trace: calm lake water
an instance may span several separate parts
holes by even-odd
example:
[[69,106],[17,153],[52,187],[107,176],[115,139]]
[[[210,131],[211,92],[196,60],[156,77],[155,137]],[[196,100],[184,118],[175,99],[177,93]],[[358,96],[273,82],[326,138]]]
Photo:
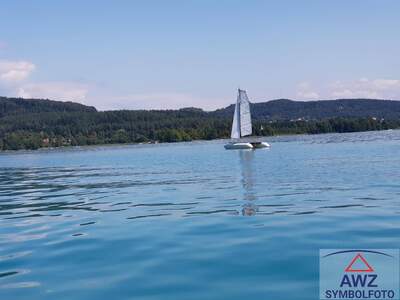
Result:
[[318,299],[319,248],[400,248],[400,131],[377,132],[270,138],[272,149],[252,151],[225,151],[222,141],[136,146],[89,147],[0,154],[0,300],[26,299],[97,299],[213,299]]

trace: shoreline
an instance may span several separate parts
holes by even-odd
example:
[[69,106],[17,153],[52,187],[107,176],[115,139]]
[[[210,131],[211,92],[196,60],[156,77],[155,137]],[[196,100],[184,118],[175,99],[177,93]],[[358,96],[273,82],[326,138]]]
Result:
[[[85,148],[104,147],[104,148],[120,146],[122,147],[127,146],[152,146],[156,145],[160,146],[180,144],[186,144],[199,142],[200,143],[204,142],[227,141],[232,140],[229,138],[218,138],[208,140],[200,139],[188,141],[164,142],[134,143],[107,143],[103,144],[83,145],[70,145],[55,147],[42,147],[35,149],[28,149],[6,150],[0,150],[0,154],[30,153],[37,152],[44,152],[49,151],[49,152],[61,150],[76,150],[80,148]],[[287,137],[294,136],[292,137],[305,136],[334,135],[351,134],[357,133],[378,132],[385,132],[389,131],[400,130],[400,129],[383,129],[381,130],[353,131],[351,132],[339,132],[317,133],[313,134],[309,133],[289,134],[281,134],[266,136],[254,136],[253,138],[257,140],[270,139],[282,137]]]

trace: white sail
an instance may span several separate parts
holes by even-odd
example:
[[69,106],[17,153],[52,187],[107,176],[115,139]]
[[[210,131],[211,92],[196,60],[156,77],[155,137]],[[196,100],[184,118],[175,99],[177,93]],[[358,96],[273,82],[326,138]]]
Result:
[[240,138],[240,118],[239,114],[240,108],[240,98],[238,94],[237,102],[235,106],[235,108],[233,120],[231,133],[231,137],[232,139],[236,139]]
[[242,90],[239,89],[239,95],[238,97],[240,105],[239,104],[240,110],[239,108],[240,124],[240,135],[241,137],[251,135],[252,133],[252,125],[250,107],[250,103],[246,93],[246,91]]

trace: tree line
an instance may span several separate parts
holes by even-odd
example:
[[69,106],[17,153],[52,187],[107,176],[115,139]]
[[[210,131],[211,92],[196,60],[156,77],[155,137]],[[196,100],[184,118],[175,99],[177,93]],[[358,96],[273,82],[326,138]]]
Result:
[[[175,142],[197,140],[207,140],[230,137],[232,117],[227,117],[207,112],[197,109],[184,109],[180,110],[127,111],[129,110],[99,112],[95,111],[65,111],[65,110],[16,114],[6,114],[0,117],[0,150],[37,149],[43,147],[51,147],[106,144],[129,143]],[[318,120],[280,120],[276,121],[256,119],[253,123],[253,134],[259,136],[269,136],[285,134],[313,134],[339,132],[350,132],[391,129],[400,128],[400,119],[388,120],[367,117],[349,118],[337,117]]]

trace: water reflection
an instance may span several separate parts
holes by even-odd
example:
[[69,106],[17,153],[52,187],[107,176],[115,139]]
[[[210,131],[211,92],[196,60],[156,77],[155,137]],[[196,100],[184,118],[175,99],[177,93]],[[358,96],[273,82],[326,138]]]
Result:
[[[238,150],[228,159],[221,161],[213,161],[200,151],[192,154],[197,148],[167,148],[154,149],[154,159],[158,164],[146,159],[147,155],[143,153],[119,152],[120,148],[110,148],[111,154],[107,153],[107,160],[95,162],[91,165],[82,165],[72,164],[61,157],[52,161],[51,165],[44,164],[31,166],[33,157],[19,167],[3,167],[5,159],[13,158],[16,163],[23,156],[15,154],[0,157],[0,222],[18,228],[31,224],[58,224],[75,218],[75,223],[82,231],[101,226],[101,220],[109,218],[107,215],[124,220],[142,220],[148,217],[160,219],[172,219],[176,217],[204,216],[212,214],[250,216],[259,215],[285,214],[291,216],[315,213],[330,213],[340,209],[360,211],[360,209],[377,207],[390,202],[391,198],[368,190],[359,183],[352,184],[351,172],[344,172],[342,177],[336,178],[330,176],[330,172],[337,171],[337,167],[346,162],[358,170],[363,170],[363,163],[371,165],[371,170],[379,166],[376,172],[385,172],[394,178],[395,170],[391,167],[399,163],[397,158],[382,155],[369,157],[365,155],[354,160],[356,147],[350,157],[347,152],[341,153],[324,152],[329,150],[305,143],[299,144],[296,140],[296,149],[300,147],[313,151],[313,155],[295,152],[252,150]],[[325,136],[301,138],[316,144],[330,143]],[[114,160],[118,161],[120,155],[127,155],[127,166],[113,165]],[[365,133],[359,137],[355,136],[354,141],[369,140],[368,136],[377,134]],[[18,233],[25,241],[42,237]],[[0,244],[3,238],[12,239],[9,232],[3,230],[0,234]],[[219,144],[210,146],[210,150],[220,154],[222,150]],[[282,158],[277,165],[275,159],[289,154],[289,160]],[[39,152],[31,155],[38,159],[43,155]],[[378,187],[383,188],[388,186],[386,180]],[[173,160],[164,163],[167,154]],[[394,181],[389,187],[394,190],[397,186]],[[182,157],[187,157],[185,163],[181,162]],[[268,192],[263,187],[268,182]],[[398,205],[393,210],[398,214]],[[341,197],[331,196],[341,193]],[[305,172],[303,177],[298,170]],[[288,151],[294,147],[289,145]],[[232,163],[237,165],[232,169]],[[286,168],[279,168],[284,164]]]
[[242,207],[242,216],[251,216],[256,214],[258,210],[258,206],[254,202],[257,198],[254,189],[254,179],[253,168],[254,150],[238,150],[241,169],[242,178],[241,180],[243,188],[244,194],[244,199],[246,202]]

